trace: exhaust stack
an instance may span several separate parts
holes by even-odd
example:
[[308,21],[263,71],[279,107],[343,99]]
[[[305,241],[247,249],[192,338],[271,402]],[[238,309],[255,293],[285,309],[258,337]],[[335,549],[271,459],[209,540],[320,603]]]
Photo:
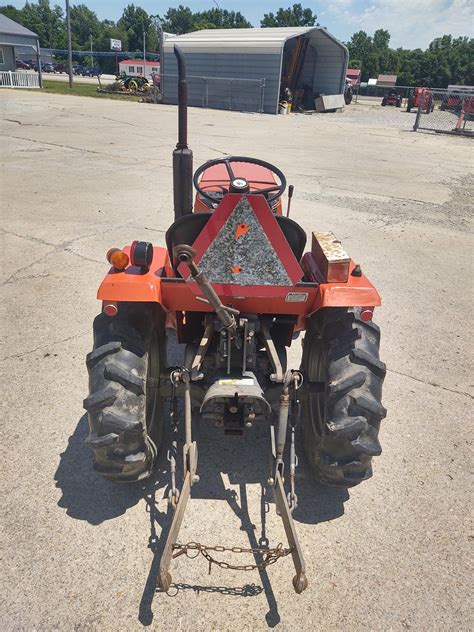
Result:
[[183,54],[179,47],[175,44],[174,51],[177,60],[178,70],[178,142],[173,153],[173,182],[174,212],[175,220],[192,213],[193,207],[193,152],[188,148],[187,141],[187,120],[188,88],[186,76],[186,68]]

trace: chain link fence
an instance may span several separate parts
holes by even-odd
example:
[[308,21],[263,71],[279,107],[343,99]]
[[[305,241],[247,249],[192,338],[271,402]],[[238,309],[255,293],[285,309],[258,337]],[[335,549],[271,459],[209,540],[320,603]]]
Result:
[[396,85],[395,87],[380,86],[376,86],[364,84],[364,85],[358,84],[360,85],[353,86],[353,92],[357,102],[357,97],[369,97],[382,99],[384,97],[388,95],[390,91],[395,89],[397,92],[405,100],[413,89],[413,86],[400,86]]
[[409,99],[409,108],[417,112],[413,131],[428,130],[443,133],[450,133],[470,136],[474,136],[474,91],[451,91],[444,89],[429,89],[425,88],[418,93],[414,92]]
[[[206,108],[234,110],[248,112],[263,112],[265,88],[265,78],[257,79],[252,79],[209,77],[188,75],[187,79],[188,85],[188,105]],[[160,77],[164,102],[177,102],[177,75],[165,74]]]

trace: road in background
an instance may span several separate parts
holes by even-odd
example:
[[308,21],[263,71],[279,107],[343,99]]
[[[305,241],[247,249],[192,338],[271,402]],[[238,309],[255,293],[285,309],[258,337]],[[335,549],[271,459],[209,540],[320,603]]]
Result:
[[[2,93],[3,310],[5,410],[2,423],[4,465],[2,478],[4,545],[2,624],[4,630],[165,630],[396,630],[472,630],[472,584],[469,580],[470,434],[468,419],[472,411],[472,371],[467,363],[472,347],[472,209],[471,140],[409,132],[413,116],[399,111],[348,108],[343,114],[280,117],[191,109],[189,141],[197,164],[227,154],[255,156],[277,164],[296,187],[291,214],[308,230],[332,230],[378,288],[384,300],[375,317],[382,329],[381,356],[388,368],[383,401],[389,412],[380,436],[384,451],[375,461],[375,478],[347,493],[313,484],[300,448],[296,525],[306,559],[310,588],[300,596],[293,594],[291,560],[280,561],[262,575],[214,569],[209,577],[206,562],[180,557],[173,566],[174,597],[154,592],[162,528],[167,528],[167,460],[162,456],[155,481],[136,487],[112,486],[92,471],[92,455],[84,443],[88,426],[81,403],[88,391],[85,355],[92,346],[92,321],[100,307],[94,295],[107,269],[106,250],[141,238],[162,246],[172,217],[171,154],[176,142],[177,108],[7,90]],[[198,439],[200,484],[195,485],[180,540],[243,546],[262,536],[262,519],[271,545],[286,541],[273,503],[261,505],[261,491],[267,475],[268,438],[261,427],[243,437],[223,437],[219,430],[201,423]],[[302,344],[297,340],[290,350],[289,366],[297,366]],[[180,349],[175,349],[169,364],[179,361]]]
[[[67,74],[59,73],[43,73],[44,79],[51,81],[55,81],[68,82],[70,77]],[[73,79],[74,83],[97,84],[95,85],[99,86],[99,81],[97,77],[83,77],[79,75],[74,75]],[[109,84],[115,82],[115,75],[102,74],[100,77],[101,84]]]

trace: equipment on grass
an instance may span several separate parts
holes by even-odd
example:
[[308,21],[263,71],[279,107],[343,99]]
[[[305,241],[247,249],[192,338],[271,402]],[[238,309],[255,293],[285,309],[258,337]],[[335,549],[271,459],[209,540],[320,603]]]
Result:
[[[386,412],[380,401],[385,366],[379,359],[380,330],[372,321],[373,309],[380,304],[380,295],[331,232],[313,232],[310,250],[305,253],[306,232],[283,211],[282,197],[287,185],[284,174],[274,165],[251,157],[226,157],[205,163],[194,174],[195,199],[193,204],[193,156],[187,142],[187,88],[184,59],[179,47],[174,46],[178,64],[179,139],[173,154],[174,221],[166,233],[166,247],[155,247],[147,241],[134,241],[129,247],[110,249],[106,256],[112,267],[97,292],[104,308],[94,322],[94,348],[87,358],[91,394],[83,402],[89,414],[90,433],[86,441],[94,451],[95,467],[106,479],[120,483],[138,481],[150,476],[163,440],[164,420],[170,418],[171,441],[168,454],[170,465],[169,500],[174,515],[161,558],[157,583],[165,591],[171,586],[171,560],[182,554],[202,554],[211,565],[240,570],[262,569],[289,555],[295,567],[294,588],[298,594],[307,587],[305,566],[292,515],[298,504],[296,489],[296,435],[301,429],[306,456],[320,482],[349,488],[372,476],[371,458],[381,452],[378,436],[380,423]],[[247,549],[177,542],[192,486],[198,483],[198,449],[193,433],[193,415],[199,415],[226,435],[241,436],[260,424],[268,427],[273,460],[267,483],[272,486],[288,541],[288,548],[263,546]],[[186,345],[184,366],[168,367],[165,326],[175,326],[179,343]],[[306,331],[301,364],[296,370],[287,367],[286,350],[301,331]],[[238,566],[214,558],[214,550],[251,553],[256,563]],[[178,424],[184,422],[183,483],[180,488],[177,480]]]

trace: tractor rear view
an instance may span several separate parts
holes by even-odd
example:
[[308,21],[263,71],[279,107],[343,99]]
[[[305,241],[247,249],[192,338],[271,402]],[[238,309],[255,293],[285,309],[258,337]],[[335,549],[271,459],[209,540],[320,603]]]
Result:
[[427,114],[432,112],[434,108],[434,100],[429,88],[423,87],[417,87],[409,91],[407,102],[407,112],[411,112],[412,109],[418,109],[421,102],[422,108]]
[[[256,426],[267,426],[274,458],[269,476],[289,546],[251,548],[258,569],[291,555],[295,569],[294,590],[300,594],[307,586],[304,560],[292,516],[298,502],[296,484],[296,433],[301,428],[306,455],[317,479],[327,485],[351,487],[372,476],[372,458],[380,454],[379,426],[386,413],[380,399],[386,367],[379,358],[380,331],[371,318],[381,299],[372,284],[331,233],[314,231],[306,253],[306,233],[289,215],[293,189],[290,185],[286,215],[282,204],[287,179],[277,167],[258,159],[240,156],[208,161],[193,174],[192,153],[187,144],[187,86],[182,52],[175,47],[179,70],[178,93],[179,137],[173,156],[174,204],[175,220],[166,233],[166,247],[154,247],[150,242],[136,241],[127,247],[111,249],[106,255],[111,267],[97,292],[103,311],[94,321],[94,347],[87,357],[90,393],[83,403],[89,415],[90,432],[87,441],[94,453],[94,468],[109,480],[117,483],[135,482],[150,476],[163,441],[165,419],[171,430],[170,460],[169,503],[174,514],[162,555],[157,583],[165,591],[171,584],[170,565],[174,557],[194,549],[212,563],[233,567],[213,559],[209,553],[214,547],[194,543],[181,545],[177,540],[193,485],[199,482],[197,444],[193,437],[193,424],[197,415],[233,440],[232,435],[251,433]],[[168,367],[165,326],[175,326],[179,342],[186,346],[183,367]],[[301,333],[305,332],[301,365],[295,368],[287,367],[286,350]],[[184,426],[183,477],[177,475],[178,425]]]

